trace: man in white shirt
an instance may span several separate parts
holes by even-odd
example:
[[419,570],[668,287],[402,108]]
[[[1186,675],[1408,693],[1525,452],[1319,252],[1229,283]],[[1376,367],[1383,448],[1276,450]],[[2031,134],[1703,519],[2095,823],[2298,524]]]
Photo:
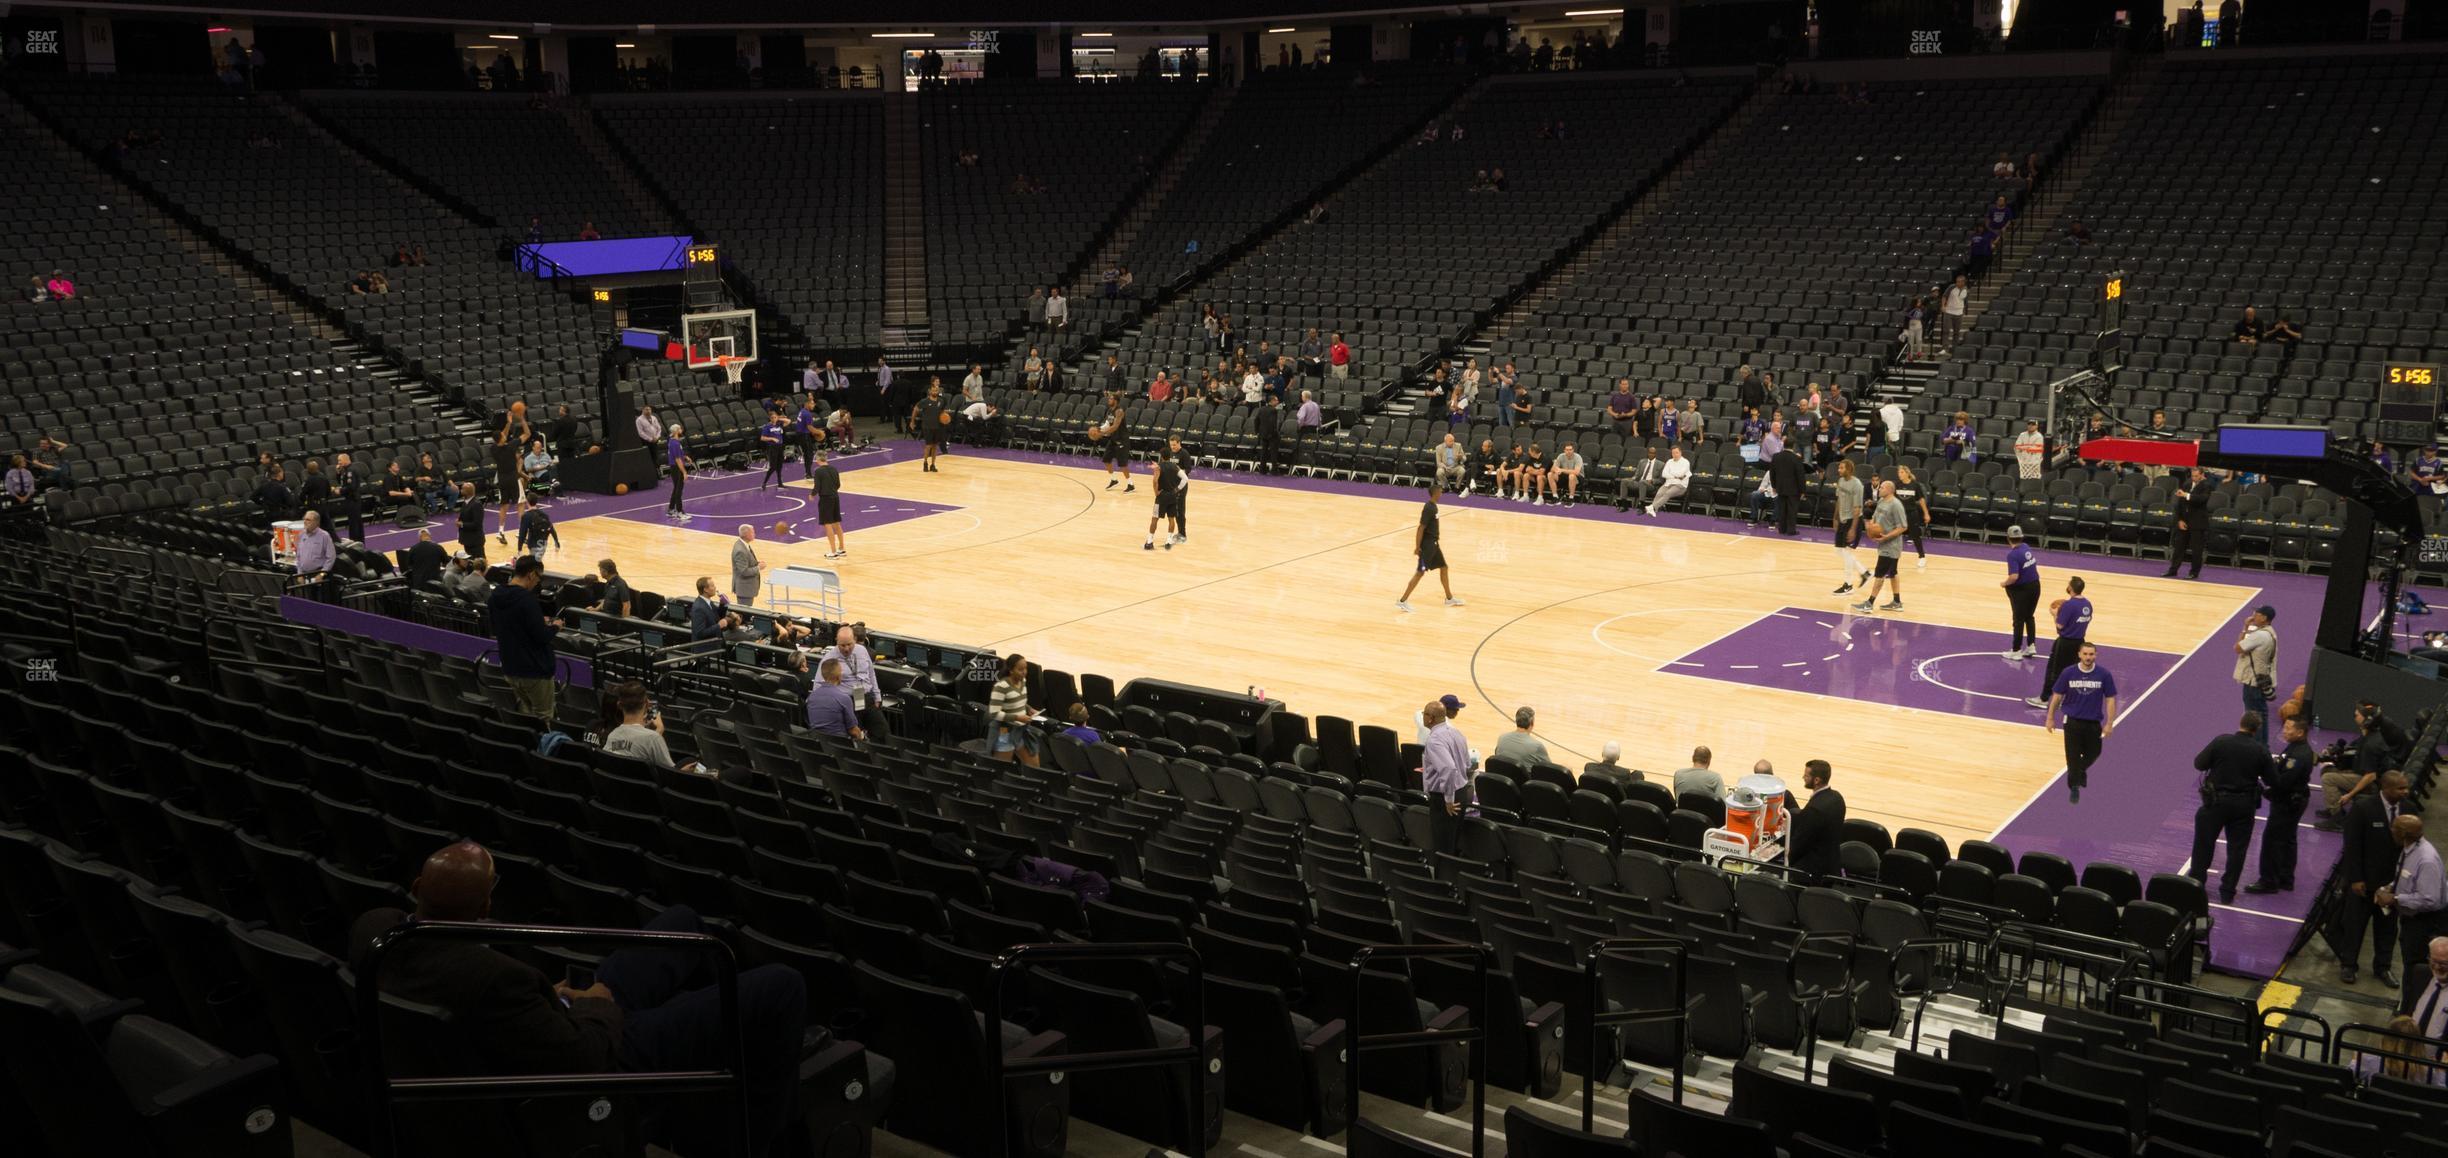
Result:
[[2232,676],[2240,686],[2242,702],[2247,710],[2261,715],[2265,722],[2260,737],[2263,747],[2267,747],[2268,694],[2262,688],[2274,684],[2276,643],[2273,625],[2275,606],[2265,604],[2254,610],[2234,647],[2236,658]]
[[841,683],[850,693],[862,729],[871,736],[881,739],[889,738],[888,722],[883,709],[881,691],[871,653],[858,639],[855,626],[845,624],[837,630],[834,645],[821,653],[817,663],[837,659],[842,665]]
[[969,372],[964,378],[962,384],[962,397],[965,403],[969,403],[983,401],[983,387],[982,366],[974,363]]
[[1900,402],[1890,400],[1878,409],[1878,418],[1885,428],[1886,436],[1886,453],[1892,457],[1901,455],[1906,413]]
[[1059,332],[1067,327],[1068,315],[1068,300],[1060,285],[1050,288],[1045,304],[1045,320],[1048,327]]
[[1936,330],[1937,339],[1940,344],[1950,346],[1959,339],[1962,331],[1968,296],[1967,279],[1962,275],[1957,275],[1952,284],[1945,289],[1942,295]]
[[1682,447],[1671,448],[1655,498],[1650,502],[1646,510],[1650,516],[1655,517],[1662,506],[1680,497],[1688,490],[1692,471],[1691,463],[1684,458]]
[[654,449],[660,446],[663,440],[662,425],[650,406],[642,407],[634,423],[634,430],[643,445],[649,448],[651,458]]
[[1462,449],[1453,434],[1448,431],[1434,451],[1435,483],[1449,493],[1460,493],[1464,488],[1466,476]]
[[1637,503],[1645,508],[1662,481],[1664,463],[1658,458],[1656,448],[1652,446],[1646,448],[1643,458],[1622,468],[1617,484],[1616,506],[1619,511]]

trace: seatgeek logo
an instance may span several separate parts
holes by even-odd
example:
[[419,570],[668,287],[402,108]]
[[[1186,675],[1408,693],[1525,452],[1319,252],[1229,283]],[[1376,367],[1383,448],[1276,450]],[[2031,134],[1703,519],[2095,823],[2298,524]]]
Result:
[[1909,52],[1914,55],[1940,55],[1943,51],[1941,30],[1916,30],[1911,33]]
[[39,55],[56,56],[60,54],[59,32],[55,30],[27,30],[24,51],[25,55]]

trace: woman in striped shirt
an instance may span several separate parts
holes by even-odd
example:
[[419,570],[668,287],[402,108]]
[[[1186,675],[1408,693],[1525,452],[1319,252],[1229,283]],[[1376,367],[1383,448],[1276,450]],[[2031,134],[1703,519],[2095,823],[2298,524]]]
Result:
[[1004,658],[998,678],[991,691],[989,701],[990,753],[999,756],[1009,753],[1009,758],[1032,767],[1039,764],[1037,735],[1027,727],[1036,717],[1029,705],[1026,682],[1029,668],[1026,659],[1016,654]]

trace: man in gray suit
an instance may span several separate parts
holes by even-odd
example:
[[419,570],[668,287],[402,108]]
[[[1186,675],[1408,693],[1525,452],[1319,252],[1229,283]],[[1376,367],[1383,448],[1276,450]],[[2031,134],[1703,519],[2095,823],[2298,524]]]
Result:
[[767,564],[760,560],[755,550],[756,530],[752,524],[742,524],[738,530],[738,538],[732,547],[731,558],[734,597],[744,606],[753,606],[761,584],[761,575]]

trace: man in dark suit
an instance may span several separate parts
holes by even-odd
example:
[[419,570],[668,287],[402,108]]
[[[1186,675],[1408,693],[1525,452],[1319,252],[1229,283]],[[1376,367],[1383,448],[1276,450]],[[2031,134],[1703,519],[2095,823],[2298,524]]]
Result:
[[1788,859],[1794,867],[1822,878],[1836,877],[1840,868],[1839,850],[1843,823],[1846,818],[1846,805],[1842,795],[1831,787],[1832,769],[1827,761],[1815,759],[1805,762],[1802,787],[1812,792],[1808,802],[1792,815]]
[[2338,932],[2332,944],[2341,965],[2340,982],[2351,985],[2357,980],[2357,961],[2367,927],[2371,934],[2374,979],[2393,988],[2398,984],[2394,973],[2397,918],[2378,904],[2373,894],[2396,880],[2400,850],[2390,830],[2399,815],[2420,813],[2419,807],[2409,797],[2409,782],[2402,772],[2392,770],[2381,775],[2377,792],[2358,799],[2346,812],[2341,862],[2347,894],[2342,899]]
[[1769,478],[1779,500],[1776,505],[1779,534],[1787,536],[1796,535],[1796,517],[1804,494],[1804,465],[1802,460],[1791,448],[1781,448],[1771,458],[1768,465]]
[[446,552],[433,541],[430,529],[421,529],[416,544],[400,552],[399,565],[410,590],[424,589],[434,585],[447,561]]
[[2178,490],[2168,566],[2162,577],[2175,577],[2180,566],[2190,561],[2189,578],[2198,578],[2203,565],[2210,514],[2210,501],[2216,487],[2202,468],[2196,466],[2190,470],[2189,479]]
[[[723,1068],[726,1037],[737,1031],[749,1080],[751,1153],[766,1155],[793,1117],[807,996],[800,974],[785,966],[767,965],[738,974],[739,1027],[722,1024],[719,990],[700,955],[668,951],[621,951],[606,957],[585,989],[552,980],[520,960],[478,943],[409,939],[385,955],[380,982],[384,992],[450,1010],[469,1071],[488,1075],[641,1072]],[[363,914],[350,930],[351,962],[361,969],[373,940],[406,921],[484,921],[496,879],[492,856],[481,845],[462,841],[430,855],[411,889],[418,902],[414,917],[386,907]],[[646,925],[652,931],[702,932],[702,924],[686,906],[672,906]]]

